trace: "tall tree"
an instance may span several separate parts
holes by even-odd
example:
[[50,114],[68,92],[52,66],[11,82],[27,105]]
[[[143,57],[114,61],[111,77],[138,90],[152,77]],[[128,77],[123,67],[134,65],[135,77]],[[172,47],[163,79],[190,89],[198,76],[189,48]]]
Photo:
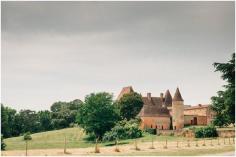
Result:
[[222,73],[221,78],[227,82],[226,86],[225,84],[224,86],[225,90],[223,91],[219,91],[217,92],[217,96],[213,96],[212,99],[212,110],[216,112],[216,116],[213,122],[215,125],[220,126],[226,126],[230,124],[235,124],[235,52],[234,54],[233,52],[232,57],[227,63],[215,63],[213,64],[216,70],[214,71],[218,71]]
[[77,121],[82,128],[84,128],[85,131],[90,134],[95,134],[96,138],[101,138],[104,134],[105,132],[110,130],[115,124],[118,120],[119,117],[117,112],[115,112],[115,110],[112,99],[112,95],[108,93],[103,92],[101,93],[93,93],[85,97],[85,102],[81,107],[77,116]]
[[40,124],[38,114],[37,115],[36,111],[28,110],[21,110],[19,113],[19,122],[21,126],[22,130],[21,129],[21,133],[29,132],[36,133],[34,132],[39,132],[40,130]]
[[15,123],[16,110],[12,109],[8,107],[4,107],[2,103],[1,106],[1,128],[3,136],[4,137],[10,137],[16,135],[17,135],[19,134],[16,134]]
[[46,110],[44,111],[39,111],[38,114],[40,125],[40,129],[41,131],[45,131],[52,130],[53,128],[52,123],[52,119],[51,112]]
[[143,107],[143,103],[141,95],[135,92],[133,92],[123,95],[119,101],[118,100],[117,107],[119,108],[121,117],[124,119],[131,120],[129,119],[135,118],[142,108]]

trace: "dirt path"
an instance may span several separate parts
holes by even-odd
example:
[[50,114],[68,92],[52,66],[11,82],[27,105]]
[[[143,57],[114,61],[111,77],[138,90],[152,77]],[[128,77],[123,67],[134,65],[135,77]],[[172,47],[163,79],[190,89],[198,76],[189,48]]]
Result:
[[[196,147],[196,142],[190,142],[188,147],[188,143],[178,143],[178,149],[177,146],[177,142],[171,142],[167,143],[167,149],[164,149],[165,143],[166,142],[154,142],[154,145],[155,149],[150,149],[151,145],[152,146],[151,142],[147,142],[139,143],[138,144],[139,151],[135,150],[134,144],[121,145],[118,147],[120,151],[121,152],[116,152],[114,151],[116,147],[117,146],[101,147],[100,148],[100,153],[96,154],[94,152],[94,148],[92,147],[87,148],[83,148],[67,149],[67,154],[64,154],[63,149],[40,149],[30,150],[28,151],[28,155],[35,156],[46,156],[51,155],[49,156],[68,155],[118,155],[137,154],[137,152],[141,154],[145,154],[146,153],[148,154],[157,153],[155,152],[165,154],[165,152],[170,154],[172,152],[174,155],[174,152],[178,152],[181,150],[189,151],[194,150],[198,150],[200,151],[204,149],[205,150],[211,149],[222,150],[222,153],[225,146],[226,147],[232,147],[235,145],[228,145],[230,144],[222,145],[224,144],[220,145],[215,144],[213,145],[208,141],[204,147],[203,145],[203,140],[202,142],[198,142],[198,147]],[[24,156],[26,151],[22,150],[13,150],[11,151],[4,151],[3,150],[2,155],[7,156]]]

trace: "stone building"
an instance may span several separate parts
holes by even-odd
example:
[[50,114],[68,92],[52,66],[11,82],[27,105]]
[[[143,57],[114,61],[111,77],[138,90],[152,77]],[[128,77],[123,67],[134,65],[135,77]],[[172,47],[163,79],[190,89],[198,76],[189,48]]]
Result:
[[[143,103],[143,107],[138,115],[141,119],[141,128],[151,128],[163,130],[171,130],[169,129],[177,130],[181,130],[184,126],[189,125],[206,125],[210,123],[214,117],[214,113],[210,109],[210,105],[203,105],[199,104],[198,106],[184,105],[184,100],[181,95],[179,88],[177,88],[173,98],[172,97],[169,90],[165,91],[165,95],[161,92],[159,97],[154,97],[148,92],[146,96],[142,96]],[[129,93],[134,92],[133,88],[130,86],[123,88],[119,95],[117,99],[118,100],[125,94]]]

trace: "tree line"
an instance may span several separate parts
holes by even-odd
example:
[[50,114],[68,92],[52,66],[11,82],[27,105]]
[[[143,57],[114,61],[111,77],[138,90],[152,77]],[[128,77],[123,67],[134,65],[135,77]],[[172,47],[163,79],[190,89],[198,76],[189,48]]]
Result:
[[82,104],[83,103],[81,100],[77,99],[70,102],[61,102],[61,101],[53,103],[49,110],[45,110],[36,112],[36,111],[25,109],[27,110],[20,110],[18,113],[16,110],[1,104],[1,130],[2,130],[1,134],[2,134],[4,138],[12,137],[22,135],[27,132],[35,133],[39,132],[65,128],[71,126],[75,124],[76,117],[78,110]]
[[1,104],[1,118],[2,126],[1,124],[2,134],[4,138],[6,138],[18,136],[28,132],[34,133],[53,130],[71,127],[78,125],[84,129],[89,135],[98,137],[102,138],[105,133],[115,126],[117,122],[124,120],[129,120],[135,118],[141,109],[143,104],[140,94],[134,92],[129,94],[124,95],[119,101],[113,101],[113,95],[104,91],[99,93],[92,93],[86,96],[84,102],[78,99],[74,100],[70,102],[61,102],[61,101],[53,103],[49,110],[39,111],[38,112],[30,110],[21,110],[18,112],[14,109],[5,106]]

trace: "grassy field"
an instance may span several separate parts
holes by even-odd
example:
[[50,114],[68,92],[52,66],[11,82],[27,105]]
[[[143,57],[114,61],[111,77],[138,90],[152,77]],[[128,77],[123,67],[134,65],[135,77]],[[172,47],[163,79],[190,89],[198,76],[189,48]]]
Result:
[[[192,150],[186,149],[180,149],[173,151],[168,151],[162,152],[164,151],[148,152],[150,153],[144,152],[138,152],[138,151],[134,153],[135,152],[128,154],[130,153],[128,153],[124,155],[131,156],[189,156],[206,155],[210,155],[214,156],[214,154],[220,154],[226,152],[234,152],[235,150],[233,146],[229,146],[219,149],[214,148],[202,149],[190,149]],[[221,155],[224,156],[224,155],[225,154]]]
[[[29,143],[29,149],[44,149],[59,148],[63,148],[64,146],[64,141],[66,135],[67,144],[67,148],[83,148],[92,147],[95,145],[94,141],[88,141],[86,140],[87,136],[83,131],[81,128],[67,128],[65,129],[57,130],[53,131],[49,131],[45,132],[32,134],[32,139]],[[21,150],[25,149],[25,141],[23,141],[23,137],[19,135],[19,137],[8,138],[4,140],[6,144],[7,145],[6,150]],[[159,136],[151,135],[147,133],[145,133],[143,137],[139,139],[139,141],[144,142],[151,141],[153,137],[156,141],[163,141],[167,139],[169,141],[184,140],[184,138],[182,137],[170,136]],[[118,142],[121,144],[127,144],[132,143],[134,142],[133,138],[128,140],[122,140]],[[103,146],[109,146],[114,145],[114,142],[104,142],[99,145]]]
[[[29,155],[53,155],[51,156],[59,155],[65,155],[63,151],[65,136],[67,140],[67,150],[68,154],[75,155],[122,155],[137,156],[141,155],[150,156],[173,156],[181,156],[202,155],[213,154],[211,155],[227,152],[232,152],[235,150],[234,146],[234,142],[232,138],[230,139],[217,138],[215,138],[212,140],[206,138],[205,142],[203,139],[198,139],[198,147],[196,147],[196,142],[194,138],[188,138],[172,136],[161,136],[151,135],[146,132],[142,138],[137,139],[138,147],[142,150],[138,151],[134,149],[134,139],[124,140],[119,141],[119,147],[121,151],[118,153],[114,151],[114,142],[107,142],[99,143],[101,153],[97,154],[94,154],[94,148],[95,144],[94,141],[87,141],[86,139],[88,136],[84,133],[82,129],[78,128],[69,128],[65,129],[58,130],[32,134],[32,139],[29,143]],[[5,143],[7,144],[6,151],[2,151],[2,155],[18,156],[25,155],[25,143],[22,136],[18,137],[5,139]],[[155,149],[150,149],[152,139],[154,139],[154,145]],[[168,149],[164,149],[166,138],[168,142]],[[179,143],[179,147],[176,147],[177,143]],[[218,145],[218,139],[221,142]],[[188,146],[188,139],[190,143],[189,142],[190,146]],[[206,142],[206,145],[202,145]]]

